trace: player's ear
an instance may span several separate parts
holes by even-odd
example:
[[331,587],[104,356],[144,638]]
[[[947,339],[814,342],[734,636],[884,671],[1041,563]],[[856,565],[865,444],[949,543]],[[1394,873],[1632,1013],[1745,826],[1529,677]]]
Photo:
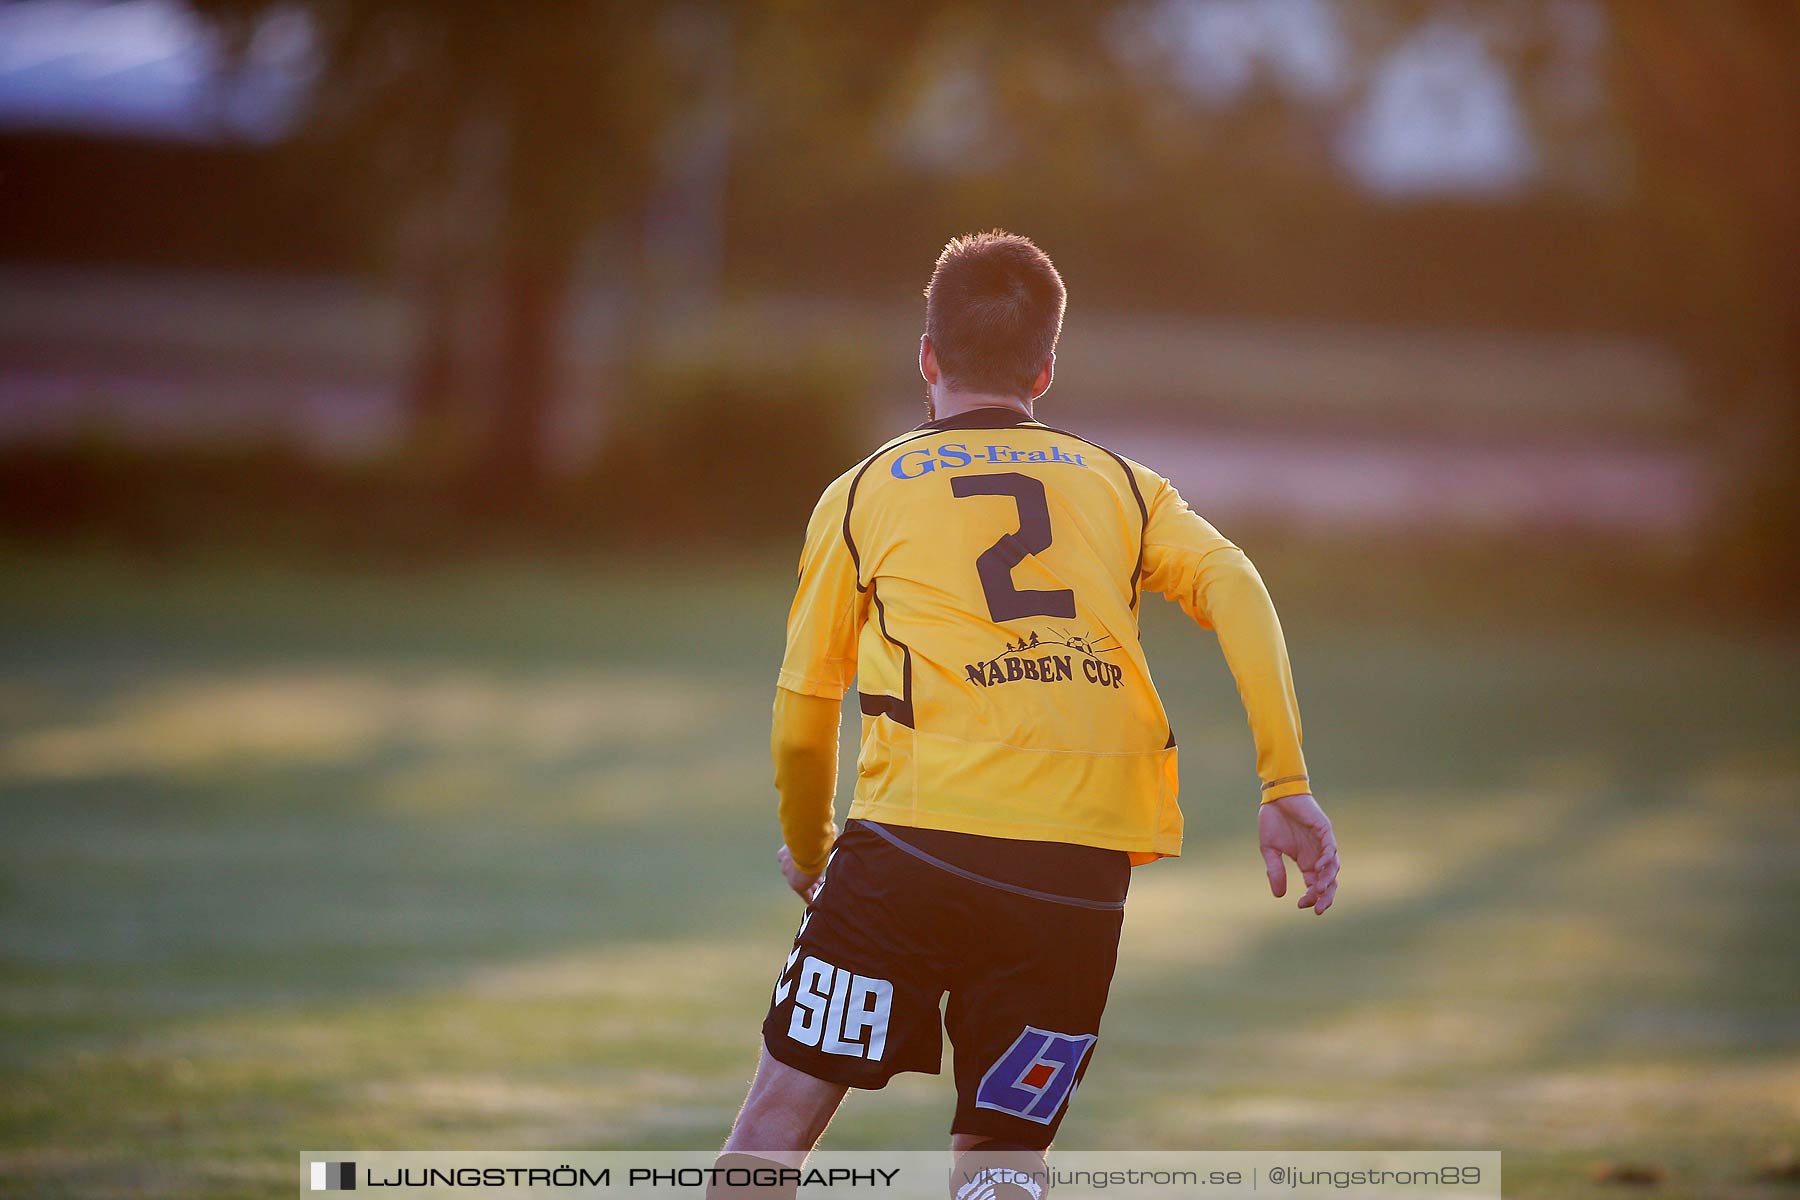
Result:
[[1031,399],[1034,401],[1048,391],[1053,381],[1055,358],[1054,351],[1046,360],[1034,381],[1032,387]]
[[939,380],[940,370],[935,351],[928,334],[924,334],[920,340],[919,367],[922,376],[929,386],[935,386]]

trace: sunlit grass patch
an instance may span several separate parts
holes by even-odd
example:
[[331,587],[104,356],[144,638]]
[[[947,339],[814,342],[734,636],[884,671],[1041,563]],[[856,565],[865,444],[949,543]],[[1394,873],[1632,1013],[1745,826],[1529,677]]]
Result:
[[524,763],[554,762],[584,756],[608,746],[645,747],[686,739],[709,728],[724,706],[715,690],[693,682],[647,672],[602,672],[519,679],[457,671],[409,679],[404,673],[324,667],[161,680],[117,694],[84,721],[16,732],[0,745],[0,773],[20,780],[176,772],[225,767],[327,765],[351,762],[385,748],[440,753],[480,749]]
[[[484,568],[438,579],[300,579],[179,570],[148,590],[108,587],[104,564],[24,577],[0,630],[0,1177],[25,1195],[289,1195],[298,1147],[705,1147],[722,1137],[756,1060],[758,1024],[801,909],[774,874],[775,826],[766,750],[771,680],[792,573],[782,569],[727,580],[734,604],[667,586],[667,572],[553,574]],[[1498,1146],[1507,1153],[1508,1195],[1596,1197],[1589,1160],[1654,1161],[1671,1173],[1667,1193],[1767,1198],[1748,1165],[1800,1133],[1800,959],[1791,948],[1800,913],[1799,645],[1772,633],[1672,637],[1667,630],[1559,631],[1292,622],[1312,771],[1345,845],[1340,907],[1320,920],[1268,895],[1254,841],[1256,785],[1237,696],[1208,636],[1160,614],[1145,619],[1182,750],[1189,855],[1136,873],[1120,965],[1098,1052],[1061,1139],[1076,1147]],[[950,1079],[908,1077],[845,1106],[827,1146],[941,1146],[950,1120]]]

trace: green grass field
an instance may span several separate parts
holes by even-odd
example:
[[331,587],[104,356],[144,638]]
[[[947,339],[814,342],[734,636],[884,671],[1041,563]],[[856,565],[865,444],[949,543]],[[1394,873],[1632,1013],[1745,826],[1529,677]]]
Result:
[[[238,566],[146,568],[100,557],[6,558],[0,624],[0,1193],[40,1196],[288,1196],[300,1148],[695,1148],[721,1139],[754,1062],[758,1021],[799,909],[777,879],[765,727],[790,573],[775,567],[479,568],[359,577]],[[1603,1196],[1586,1174],[1593,1160],[1652,1162],[1671,1172],[1660,1195],[1795,1195],[1793,1185],[1752,1182],[1756,1161],[1800,1136],[1800,641],[1653,616],[1635,624],[1429,621],[1334,614],[1323,587],[1286,605],[1316,782],[1339,827],[1345,864],[1338,908],[1321,920],[1268,898],[1254,845],[1249,738],[1213,641],[1154,601],[1147,632],[1183,749],[1189,855],[1139,872],[1101,1051],[1061,1139],[1079,1148],[1502,1148],[1509,1196]],[[949,1081],[912,1076],[846,1105],[826,1146],[940,1146],[949,1119]]]

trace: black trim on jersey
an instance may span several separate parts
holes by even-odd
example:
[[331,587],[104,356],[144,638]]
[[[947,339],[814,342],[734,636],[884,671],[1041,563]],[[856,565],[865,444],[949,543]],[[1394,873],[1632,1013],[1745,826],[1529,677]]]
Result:
[[[1008,407],[992,406],[974,409],[916,426],[915,436],[904,438],[874,452],[860,465],[847,491],[841,533],[852,560],[858,591],[871,591],[873,583],[862,582],[860,557],[850,527],[856,493],[865,474],[883,456],[913,442],[943,431],[960,429],[1032,427],[1071,438],[1111,457],[1124,473],[1140,512],[1140,544],[1130,584],[1130,611],[1137,613],[1139,606],[1149,511],[1134,473],[1122,455],[1072,432],[1045,425],[1026,412]],[[912,699],[912,668],[910,647],[891,636],[886,627],[884,609],[878,595],[873,597],[883,637],[903,651],[903,694],[902,698],[859,692],[859,705],[866,716],[886,715],[909,728],[915,727]],[[1171,727],[1168,746],[1175,745]]]
[[887,716],[905,727],[915,728],[912,694],[912,663],[910,647],[892,636],[886,627],[885,610],[878,593],[870,591],[877,612],[878,624],[883,637],[903,651],[902,674],[902,696],[897,698],[892,696],[859,692],[859,704],[862,714],[870,716]]
[[1011,428],[1035,422],[1035,418],[1021,410],[1003,406],[990,406],[970,410],[921,424],[917,429],[934,431],[979,428]]
[[850,530],[850,524],[856,492],[863,477],[879,458],[890,451],[938,432],[936,429],[924,428],[923,432],[879,449],[865,460],[857,471],[846,494],[845,511],[841,528],[843,538],[852,558],[858,591],[868,591],[868,586],[861,581],[860,556]]
[[847,491],[841,533],[852,560],[858,592],[870,592],[876,608],[879,627],[884,638],[902,650],[902,697],[896,697],[859,691],[859,709],[866,716],[887,716],[905,727],[914,728],[914,711],[912,699],[912,663],[910,647],[894,638],[886,628],[885,609],[878,594],[873,592],[873,579],[866,586],[861,579],[860,555],[851,532],[850,524],[856,492],[863,477],[876,461],[890,451],[939,432],[935,429],[926,429],[915,436],[898,441],[877,451],[866,459],[856,473]]
[[886,446],[869,456],[857,471],[847,491],[841,532],[852,559],[858,591],[870,591],[876,608],[879,627],[884,638],[902,650],[902,697],[859,692],[859,708],[864,715],[889,717],[905,727],[914,728],[914,709],[912,699],[912,663],[910,647],[893,637],[886,627],[885,609],[878,595],[873,593],[873,579],[866,585],[861,578],[860,555],[850,528],[854,502],[861,480],[878,459],[903,446],[949,429],[970,428],[1002,428],[1034,423],[1029,414],[1011,408],[990,407],[971,410],[919,426],[915,435]]
[[1072,438],[1108,455],[1118,464],[1128,481],[1140,512],[1140,545],[1130,585],[1131,598],[1130,605],[1132,611],[1137,612],[1141,593],[1140,587],[1148,523],[1148,508],[1133,472],[1124,458],[1110,449],[1070,431],[1044,426],[1047,431]]

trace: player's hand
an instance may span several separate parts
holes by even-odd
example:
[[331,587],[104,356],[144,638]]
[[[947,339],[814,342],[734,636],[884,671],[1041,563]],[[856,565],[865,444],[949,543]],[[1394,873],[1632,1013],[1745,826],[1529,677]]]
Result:
[[820,873],[808,873],[799,870],[788,847],[784,844],[778,852],[778,861],[781,871],[789,886],[807,903],[811,903],[817,891]]
[[1298,902],[1299,909],[1311,908],[1320,916],[1334,903],[1340,859],[1331,824],[1312,795],[1302,793],[1260,805],[1259,818],[1260,844],[1272,893],[1277,898],[1286,895],[1287,874],[1284,856],[1295,860],[1308,888]]

